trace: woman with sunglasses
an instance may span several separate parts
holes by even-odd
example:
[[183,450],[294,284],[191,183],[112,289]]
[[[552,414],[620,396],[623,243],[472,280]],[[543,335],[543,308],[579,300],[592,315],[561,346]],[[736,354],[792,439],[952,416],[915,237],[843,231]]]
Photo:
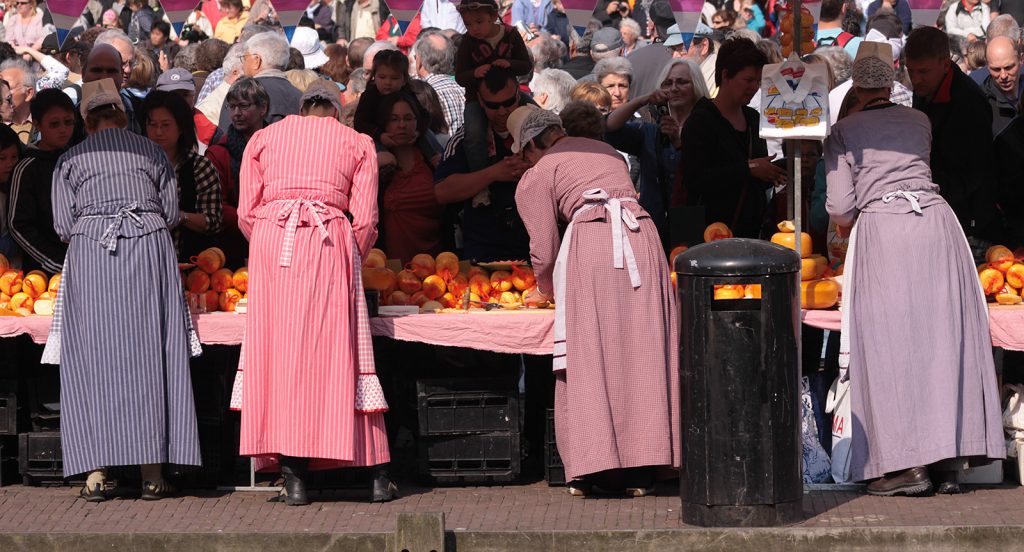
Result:
[[[662,70],[658,80],[660,87],[650,94],[636,98],[624,104],[609,115],[607,123],[608,141],[619,150],[638,157],[640,166],[639,195],[641,204],[650,215],[658,228],[667,249],[670,245],[668,241],[668,212],[681,143],[680,132],[698,100],[708,98],[708,92],[698,67],[691,60],[673,59]],[[650,123],[633,120],[635,112],[649,104],[658,116],[658,123]]]
[[[529,233],[531,257],[538,285],[524,294],[526,304],[555,299],[554,356],[556,437],[572,495],[604,492],[641,496],[651,492],[657,467],[679,467],[681,454],[678,403],[678,314],[666,257],[654,221],[638,202],[624,162],[618,151],[601,141],[567,137],[557,115],[530,106],[518,108],[508,119],[513,149],[534,165],[520,179],[516,193],[516,206]],[[561,239],[559,229],[567,224]]]
[[5,32],[5,40],[14,47],[27,47],[37,50],[42,49],[43,41],[48,34],[43,27],[43,14],[41,10],[37,10],[36,0],[18,0],[14,3],[15,13],[4,24]]

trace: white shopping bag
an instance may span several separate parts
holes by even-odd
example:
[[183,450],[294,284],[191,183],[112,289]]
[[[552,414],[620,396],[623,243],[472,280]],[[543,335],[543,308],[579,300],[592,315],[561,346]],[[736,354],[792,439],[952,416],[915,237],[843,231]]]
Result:
[[851,466],[852,421],[850,400],[850,381],[842,370],[840,375],[832,385],[829,391],[825,410],[833,414],[831,473],[835,483],[851,483]]
[[825,139],[830,133],[828,69],[824,64],[806,64],[793,56],[781,64],[764,65],[761,92],[761,102],[760,137],[765,138],[804,139]]
[[1004,384],[1003,389],[1004,395],[1009,397],[1006,407],[1003,412],[1003,421],[1004,429],[1010,439],[1024,439],[1024,386],[1017,384]]

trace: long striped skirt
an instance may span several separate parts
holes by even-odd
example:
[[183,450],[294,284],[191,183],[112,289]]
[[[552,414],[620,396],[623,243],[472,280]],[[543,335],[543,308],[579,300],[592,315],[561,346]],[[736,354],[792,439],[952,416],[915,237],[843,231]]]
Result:
[[170,234],[164,230],[137,237],[118,239],[116,253],[108,252],[99,242],[84,236],[74,236],[69,247],[60,292],[62,315],[60,331],[61,429],[64,474],[68,476],[110,466],[162,463],[200,465],[200,452],[189,369],[191,321],[182,298],[182,287]]

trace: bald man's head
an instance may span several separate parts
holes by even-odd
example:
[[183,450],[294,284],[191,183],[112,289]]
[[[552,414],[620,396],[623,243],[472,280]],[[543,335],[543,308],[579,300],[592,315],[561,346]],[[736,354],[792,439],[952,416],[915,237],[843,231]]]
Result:
[[988,44],[986,50],[986,59],[990,76],[1000,90],[1010,98],[1016,100],[1019,92],[1020,68],[1020,55],[1014,42],[1005,36],[999,36],[993,38]]
[[109,44],[98,44],[92,48],[83,68],[83,82],[89,82],[109,78],[113,79],[118,88],[122,87],[123,80],[122,65],[122,59],[118,49]]

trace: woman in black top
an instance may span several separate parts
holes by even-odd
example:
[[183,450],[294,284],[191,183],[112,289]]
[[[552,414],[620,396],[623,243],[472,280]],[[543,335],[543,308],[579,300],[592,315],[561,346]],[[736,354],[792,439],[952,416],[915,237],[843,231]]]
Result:
[[171,162],[175,166],[178,188],[180,224],[172,231],[179,259],[186,260],[212,244],[211,237],[219,232],[222,223],[221,186],[219,177],[212,163],[196,152],[197,141],[192,110],[182,97],[172,92],[154,90],[149,93],[143,104],[144,125],[147,137],[163,149]]
[[734,39],[726,42],[719,51],[714,75],[720,90],[716,98],[699,100],[683,127],[680,170],[683,197],[676,197],[674,203],[703,206],[706,213],[706,223],[723,222],[729,225],[736,237],[759,238],[769,188],[786,183],[786,172],[772,164],[773,157],[768,157],[766,141],[759,137],[759,113],[747,106],[755,94],[759,93],[762,69],[766,62],[764,54],[748,39]]

